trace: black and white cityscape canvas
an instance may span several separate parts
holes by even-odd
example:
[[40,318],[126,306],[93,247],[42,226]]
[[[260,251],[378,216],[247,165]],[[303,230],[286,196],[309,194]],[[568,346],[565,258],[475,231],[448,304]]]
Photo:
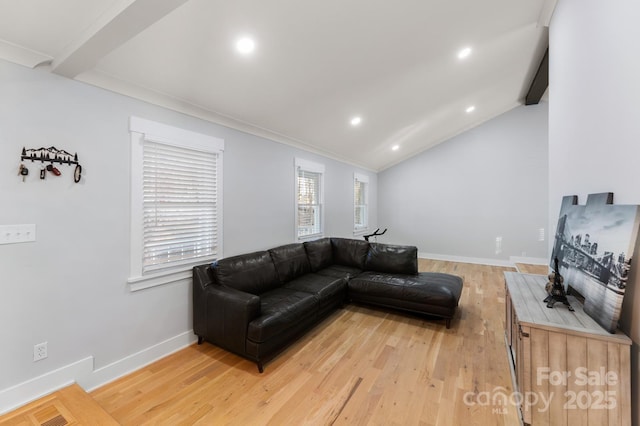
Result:
[[556,255],[559,260],[559,269],[570,292],[577,291],[584,299],[584,311],[610,332],[614,333],[617,328],[626,287],[630,264],[638,232],[639,222],[639,205],[613,205],[613,193],[589,194],[586,205],[578,205],[576,196],[564,196],[562,202],[551,260],[552,268]]

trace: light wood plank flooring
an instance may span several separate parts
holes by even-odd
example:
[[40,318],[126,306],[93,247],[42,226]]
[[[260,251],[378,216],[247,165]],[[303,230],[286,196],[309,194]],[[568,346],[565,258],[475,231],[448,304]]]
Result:
[[516,265],[518,272],[522,273],[535,274],[547,275],[549,272],[549,266],[545,265],[534,265],[518,263]]
[[69,425],[118,426],[117,422],[78,385],[74,384],[24,406],[6,415],[0,417],[0,426],[62,426]]
[[[61,390],[1,417],[0,425],[138,425],[297,424],[460,425],[518,425],[516,408],[465,403],[464,394],[472,395],[468,400],[477,401],[478,396],[497,389],[508,394],[512,387],[504,340],[504,280],[502,274],[507,268],[420,259],[419,270],[457,274],[464,278],[464,288],[457,316],[448,331],[441,320],[433,320],[357,305],[350,305],[332,315],[266,366],[264,374],[259,374],[254,364],[207,343],[200,346],[193,345],[86,395],[77,384]],[[520,272],[546,273],[546,267],[518,265]]]
[[92,392],[92,397],[122,425],[163,424],[239,425],[286,424],[476,425],[518,425],[516,407],[497,407],[465,404],[464,393],[490,392],[498,387],[511,393],[512,385],[504,339],[504,281],[502,273],[506,268],[437,261],[420,260],[420,270],[445,272],[464,276],[464,288],[457,316],[447,331],[443,320],[434,320],[351,304],[332,315],[267,365],[263,374],[259,374],[254,364],[207,343],[188,347],[147,367]]

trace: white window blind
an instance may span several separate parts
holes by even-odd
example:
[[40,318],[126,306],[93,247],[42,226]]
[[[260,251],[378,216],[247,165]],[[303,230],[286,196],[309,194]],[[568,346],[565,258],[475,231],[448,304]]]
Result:
[[360,231],[368,229],[368,184],[369,180],[366,175],[354,174],[354,231]]
[[302,239],[321,235],[323,231],[323,180],[324,166],[319,164],[312,163],[301,160],[296,160],[296,233],[298,238]]
[[224,140],[211,136],[137,117],[130,117],[131,145],[131,183],[130,272],[128,282],[132,291],[188,279],[191,275],[191,267],[195,264],[208,262],[223,257],[223,217],[222,192]]
[[193,262],[200,258],[215,257],[218,253],[218,204],[217,171],[219,154],[201,151],[145,140],[143,151],[143,273],[182,264]]

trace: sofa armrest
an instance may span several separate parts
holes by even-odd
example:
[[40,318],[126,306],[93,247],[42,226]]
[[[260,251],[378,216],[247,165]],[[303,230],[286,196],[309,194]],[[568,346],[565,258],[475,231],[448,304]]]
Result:
[[193,329],[195,334],[199,336],[205,336],[206,334],[207,320],[206,322],[207,314],[205,291],[207,287],[213,284],[214,280],[210,265],[206,264],[207,265],[198,265],[193,267],[192,272],[193,281],[192,282],[193,319]]
[[260,297],[255,295],[207,281],[197,277],[202,271],[194,269],[194,287],[193,291],[194,305],[194,333],[201,337],[228,350],[241,354],[245,353],[248,324],[260,315]]
[[245,354],[247,333],[249,323],[260,315],[260,297],[255,295],[230,288],[214,285],[207,288],[206,298],[208,311],[206,339],[231,351],[241,354]]

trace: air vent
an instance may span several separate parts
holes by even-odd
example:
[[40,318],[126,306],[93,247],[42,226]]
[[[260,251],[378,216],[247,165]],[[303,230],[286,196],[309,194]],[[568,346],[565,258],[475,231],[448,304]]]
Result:
[[65,418],[61,415],[59,415],[43,423],[41,423],[41,426],[64,426],[69,424]]

